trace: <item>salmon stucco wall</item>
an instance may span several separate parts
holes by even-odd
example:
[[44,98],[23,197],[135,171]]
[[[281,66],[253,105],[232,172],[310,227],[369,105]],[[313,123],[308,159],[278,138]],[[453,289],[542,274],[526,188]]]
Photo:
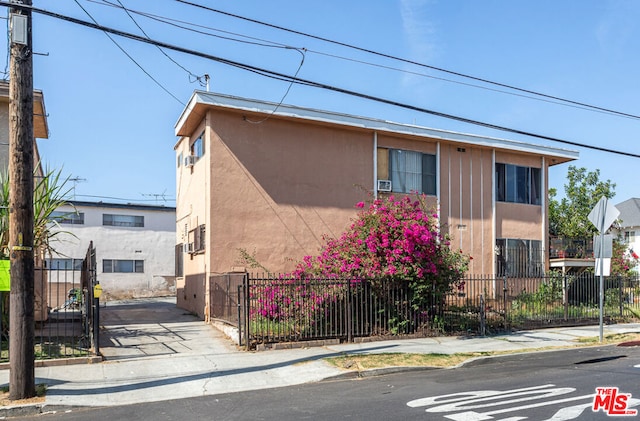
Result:
[[371,135],[364,132],[339,130],[330,126],[303,124],[293,121],[249,116],[226,112],[216,112],[210,117],[214,123],[210,138],[211,247],[210,265],[212,273],[231,271],[234,267],[246,265],[240,258],[239,248],[255,256],[255,260],[272,272],[290,271],[303,255],[315,255],[324,242],[323,235],[335,237],[341,234],[356,214],[355,203],[367,199],[367,187],[371,187],[373,176],[373,141]]

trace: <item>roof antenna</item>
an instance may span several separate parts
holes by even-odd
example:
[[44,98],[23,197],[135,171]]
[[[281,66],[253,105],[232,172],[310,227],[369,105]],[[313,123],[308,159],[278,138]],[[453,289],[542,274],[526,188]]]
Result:
[[210,78],[211,77],[207,74],[204,74],[205,81],[206,85],[206,91],[209,92],[210,88],[209,84]]

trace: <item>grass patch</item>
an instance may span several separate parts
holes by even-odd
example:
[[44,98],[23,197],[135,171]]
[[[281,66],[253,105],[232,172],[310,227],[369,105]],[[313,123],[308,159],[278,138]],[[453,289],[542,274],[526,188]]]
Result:
[[[561,349],[599,345],[599,337],[576,338],[575,345],[571,346],[526,349],[507,351],[478,352],[474,353],[439,354],[437,353],[427,354],[405,353],[361,354],[352,354],[324,359],[330,364],[341,369],[356,371],[390,367],[432,367],[443,368],[456,366],[472,358],[520,353],[525,352],[531,352],[554,349]],[[626,333],[604,335],[602,344],[607,345],[640,340],[640,333]]]
[[[612,344],[630,341],[640,340],[640,333],[622,333],[617,334],[609,334],[603,336],[603,344]],[[595,337],[590,337],[578,338],[577,342],[588,345],[594,345],[599,344],[599,336]]]
[[376,368],[395,367],[452,367],[472,358],[490,355],[492,353],[480,352],[477,353],[437,354],[394,353],[370,354],[355,354],[329,358],[325,359],[331,364],[339,368],[350,370],[364,370]]
[[44,403],[46,394],[47,388],[46,384],[36,384],[36,396],[28,399],[12,400],[9,399],[9,387],[5,386],[0,389],[0,406],[11,406],[33,404]]

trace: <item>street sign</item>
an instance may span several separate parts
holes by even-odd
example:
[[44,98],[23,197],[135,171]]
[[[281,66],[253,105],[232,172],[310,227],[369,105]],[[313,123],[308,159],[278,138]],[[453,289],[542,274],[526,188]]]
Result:
[[[605,258],[609,258],[613,257],[613,236],[610,234],[603,235],[594,235],[593,240],[593,244],[594,258],[598,259],[599,257]],[[601,248],[600,241],[604,241]]]
[[600,233],[606,232],[620,214],[619,210],[615,206],[611,204],[604,195],[597,203],[589,214],[588,217],[589,221],[597,228]]

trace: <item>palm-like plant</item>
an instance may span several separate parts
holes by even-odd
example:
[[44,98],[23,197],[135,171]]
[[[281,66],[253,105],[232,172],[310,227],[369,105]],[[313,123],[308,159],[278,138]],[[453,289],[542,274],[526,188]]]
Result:
[[[71,190],[67,185],[70,177],[62,178],[60,170],[51,170],[47,168],[42,176],[35,175],[34,198],[34,248],[40,258],[55,251],[52,245],[53,239],[65,231],[51,228],[59,227],[58,222],[51,218],[52,213],[58,208],[66,204]],[[1,172],[0,177],[0,255],[8,258],[9,224],[9,177],[7,172]]]

